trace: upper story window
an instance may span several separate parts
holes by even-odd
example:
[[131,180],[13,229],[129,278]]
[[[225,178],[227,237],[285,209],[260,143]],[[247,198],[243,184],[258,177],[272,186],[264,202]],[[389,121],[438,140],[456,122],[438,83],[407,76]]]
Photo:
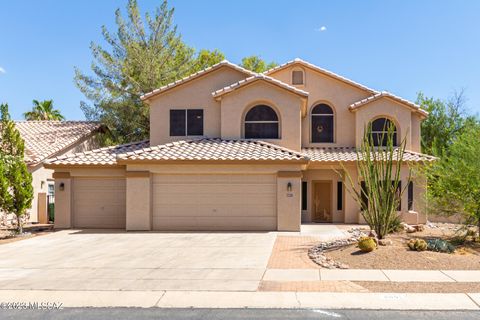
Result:
[[203,109],[171,109],[170,112],[170,136],[203,136]]
[[270,107],[266,105],[257,105],[248,111],[245,117],[244,126],[245,138],[250,139],[254,138],[259,139],[279,139],[279,121],[278,116],[274,110]]
[[397,147],[397,131],[396,127],[392,121],[386,118],[379,118],[371,122],[372,136],[374,146],[386,146],[388,139],[388,133],[390,126],[392,126],[393,132],[393,145]]
[[334,143],[334,114],[332,108],[326,104],[320,104],[315,106],[312,110],[311,115],[311,136],[312,142],[317,143]]
[[292,84],[295,85],[303,85],[304,83],[304,72],[300,70],[296,70],[292,71]]

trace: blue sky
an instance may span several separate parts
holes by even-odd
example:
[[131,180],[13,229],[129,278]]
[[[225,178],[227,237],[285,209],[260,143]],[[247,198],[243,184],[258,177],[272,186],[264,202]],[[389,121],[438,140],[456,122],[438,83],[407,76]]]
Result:
[[[465,89],[468,107],[472,113],[480,113],[480,1],[421,1],[413,0],[391,1],[265,1],[258,0],[226,1],[169,1],[176,10],[175,21],[186,43],[196,48],[220,49],[230,61],[239,62],[243,56],[255,54],[280,63],[299,57],[332,71],[379,90],[388,90],[407,99],[414,100],[418,91],[440,98],[447,98],[456,90]],[[87,72],[91,62],[90,41],[102,43],[100,29],[103,24],[114,31],[114,12],[116,8],[125,8],[126,1],[94,0],[71,1],[59,0],[27,1],[0,1],[0,102],[8,102],[14,119],[21,119],[24,112],[31,108],[32,100],[53,99],[56,107],[69,119],[84,119],[78,103],[84,98],[73,82],[74,65]],[[151,10],[161,1],[139,0],[142,11]]]

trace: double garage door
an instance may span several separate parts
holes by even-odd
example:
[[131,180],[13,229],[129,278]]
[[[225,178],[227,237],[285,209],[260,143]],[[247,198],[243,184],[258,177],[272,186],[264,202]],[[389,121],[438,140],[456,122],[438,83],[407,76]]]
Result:
[[154,230],[276,230],[277,225],[276,210],[276,177],[272,175],[245,175],[154,175],[153,180],[153,209],[152,217]]
[[[276,201],[276,177],[272,175],[191,175],[159,175],[153,175],[152,188],[152,230],[277,230]],[[126,179],[100,178],[75,178],[73,185],[73,227],[78,228],[101,228],[124,229],[126,225]]]

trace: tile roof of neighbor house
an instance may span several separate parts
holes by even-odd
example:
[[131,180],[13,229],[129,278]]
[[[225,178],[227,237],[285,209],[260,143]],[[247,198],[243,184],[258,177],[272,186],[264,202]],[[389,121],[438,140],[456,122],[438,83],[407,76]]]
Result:
[[424,110],[418,105],[414,103],[386,91],[382,91],[369,97],[356,102],[350,105],[349,108],[351,110],[355,110],[367,104],[377,100],[383,97],[386,97],[406,105],[413,109],[415,111],[425,116],[428,116],[428,112]]
[[295,58],[295,59],[282,64],[275,67],[264,72],[263,74],[268,75],[274,73],[287,67],[293,64],[299,64],[329,76],[336,79],[354,86],[363,90],[369,91],[371,93],[379,93],[377,91],[354,81],[330,71],[322,68],[299,58]]
[[28,165],[34,165],[39,163],[46,159],[55,155],[63,150],[73,146],[77,143],[90,136],[95,132],[101,130],[102,125],[96,122],[82,121],[57,121],[44,120],[40,121],[15,121],[15,124],[25,142],[25,160]]
[[228,140],[213,138],[204,138],[206,139],[190,140],[168,143],[163,145],[155,146],[118,155],[118,160],[160,161],[165,160],[196,161],[200,160],[213,161],[247,161],[251,160],[256,161],[309,161],[303,154],[272,144],[263,141],[242,139],[236,140]]
[[[313,162],[353,162],[357,160],[357,149],[354,147],[332,147],[330,148],[302,148],[302,153],[306,156]],[[436,157],[432,156],[411,151],[405,150],[403,156],[403,160],[407,162],[422,162],[433,161],[437,159]],[[396,160],[398,150],[397,148],[393,156]]]
[[252,83],[256,81],[262,80],[282,88],[292,92],[293,93],[303,96],[308,96],[309,93],[303,90],[297,88],[281,81],[277,79],[267,76],[263,74],[257,74],[232,84],[216,91],[212,92],[212,97],[219,97],[225,94],[229,93],[246,85]]
[[116,165],[117,155],[145,148],[149,146],[149,140],[120,145],[102,148],[84,152],[52,158],[45,161],[46,166],[51,165],[92,165],[101,166]]
[[173,82],[154,90],[141,96],[141,100],[145,100],[159,94],[171,89],[181,84],[185,83],[217,69],[224,66],[228,66],[234,69],[244,73],[250,77],[258,74],[254,72],[237,65],[226,60],[223,61],[204,69],[192,74],[188,76]]

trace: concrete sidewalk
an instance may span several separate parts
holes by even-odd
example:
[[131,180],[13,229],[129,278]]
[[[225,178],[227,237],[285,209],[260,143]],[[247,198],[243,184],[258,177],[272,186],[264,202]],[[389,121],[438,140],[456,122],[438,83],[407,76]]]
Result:
[[375,281],[398,282],[480,282],[480,270],[389,270],[367,269],[267,269],[263,277],[262,281],[318,281],[322,280],[335,281]]
[[412,293],[400,294],[378,293],[356,293],[282,292],[250,292],[178,291],[58,291],[36,290],[0,290],[0,301],[7,303],[11,302],[20,303],[44,302],[61,303],[63,308],[74,307],[135,307],[146,308],[150,307],[171,308],[309,308],[344,309],[436,310],[480,310],[480,293],[462,294],[428,294]]

